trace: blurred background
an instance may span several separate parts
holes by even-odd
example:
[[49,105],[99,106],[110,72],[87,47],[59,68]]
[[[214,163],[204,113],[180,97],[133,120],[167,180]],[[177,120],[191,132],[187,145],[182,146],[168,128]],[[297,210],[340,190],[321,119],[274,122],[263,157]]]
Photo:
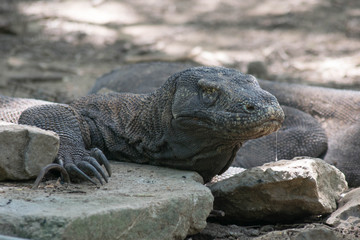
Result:
[[95,82],[96,78],[120,65],[145,61],[195,62],[204,65],[224,66],[238,69],[269,80],[301,83],[349,89],[360,89],[360,0],[255,0],[249,1],[225,0],[104,0],[0,0],[0,93],[10,96],[39,98],[53,101],[68,102],[77,97],[85,95]]

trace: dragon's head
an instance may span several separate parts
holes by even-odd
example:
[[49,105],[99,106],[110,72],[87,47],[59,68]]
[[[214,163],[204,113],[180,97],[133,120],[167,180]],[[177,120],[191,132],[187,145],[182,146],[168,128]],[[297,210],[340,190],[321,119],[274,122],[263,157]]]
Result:
[[180,128],[184,131],[191,131],[193,135],[205,135],[209,137],[215,137],[225,140],[234,140],[243,141],[260,137],[271,133],[279,129],[284,119],[284,113],[277,100],[273,95],[261,89],[255,77],[244,74],[236,70],[220,67],[195,67],[173,75],[176,80],[176,87],[172,104],[173,126]]

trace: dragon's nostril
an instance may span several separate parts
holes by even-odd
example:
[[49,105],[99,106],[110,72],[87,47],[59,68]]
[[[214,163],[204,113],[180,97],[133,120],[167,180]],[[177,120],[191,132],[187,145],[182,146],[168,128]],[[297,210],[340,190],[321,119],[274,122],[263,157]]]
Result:
[[253,105],[247,104],[246,103],[245,108],[247,111],[254,111],[255,109],[255,107]]

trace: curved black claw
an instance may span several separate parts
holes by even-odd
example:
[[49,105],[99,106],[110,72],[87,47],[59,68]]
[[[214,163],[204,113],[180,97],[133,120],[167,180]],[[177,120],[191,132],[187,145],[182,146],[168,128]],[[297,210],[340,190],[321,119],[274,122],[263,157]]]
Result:
[[101,177],[99,173],[94,166],[89,163],[90,162],[83,161],[77,164],[77,165],[81,170],[86,172],[90,172],[95,175],[95,176],[99,181],[102,186],[103,184]]
[[100,149],[96,148],[92,148],[91,151],[90,155],[95,158],[102,164],[104,165],[107,172],[110,178],[111,174],[111,168],[110,164],[108,160],[104,154]]
[[77,175],[80,176],[89,181],[95,185],[97,185],[95,181],[94,181],[81,170],[74,164],[72,163],[70,164],[66,167],[66,168],[68,172],[69,173],[73,172]]
[[96,160],[95,158],[91,157],[87,157],[83,160],[85,160],[91,164],[97,171],[98,172],[99,172],[105,181],[107,183],[108,183],[108,179],[106,175],[100,165]]
[[44,168],[42,168],[35,181],[32,187],[32,189],[38,188],[39,185],[41,181],[44,177],[46,173],[47,173],[51,170],[55,169],[59,171],[61,171],[60,172],[62,176],[65,181],[65,182],[70,183],[70,178],[68,173],[64,167],[59,164],[54,163],[46,165]]

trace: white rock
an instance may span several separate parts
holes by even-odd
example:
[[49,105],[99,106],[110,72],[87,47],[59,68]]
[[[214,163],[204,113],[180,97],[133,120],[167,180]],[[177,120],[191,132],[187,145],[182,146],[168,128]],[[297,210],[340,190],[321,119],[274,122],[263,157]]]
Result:
[[283,160],[266,164],[262,166],[249,169],[232,177],[209,186],[215,198],[214,209],[225,211],[225,219],[235,222],[245,223],[258,222],[283,222],[296,220],[307,216],[327,214],[333,212],[336,208],[336,200],[340,199],[340,194],[347,189],[347,183],[343,174],[339,170],[320,159],[306,158],[296,158],[292,160]]
[[0,180],[24,180],[34,178],[36,177],[42,168],[48,164],[52,163],[56,156],[59,148],[59,139],[58,135],[50,131],[46,131],[35,127],[1,122],[0,127]]

